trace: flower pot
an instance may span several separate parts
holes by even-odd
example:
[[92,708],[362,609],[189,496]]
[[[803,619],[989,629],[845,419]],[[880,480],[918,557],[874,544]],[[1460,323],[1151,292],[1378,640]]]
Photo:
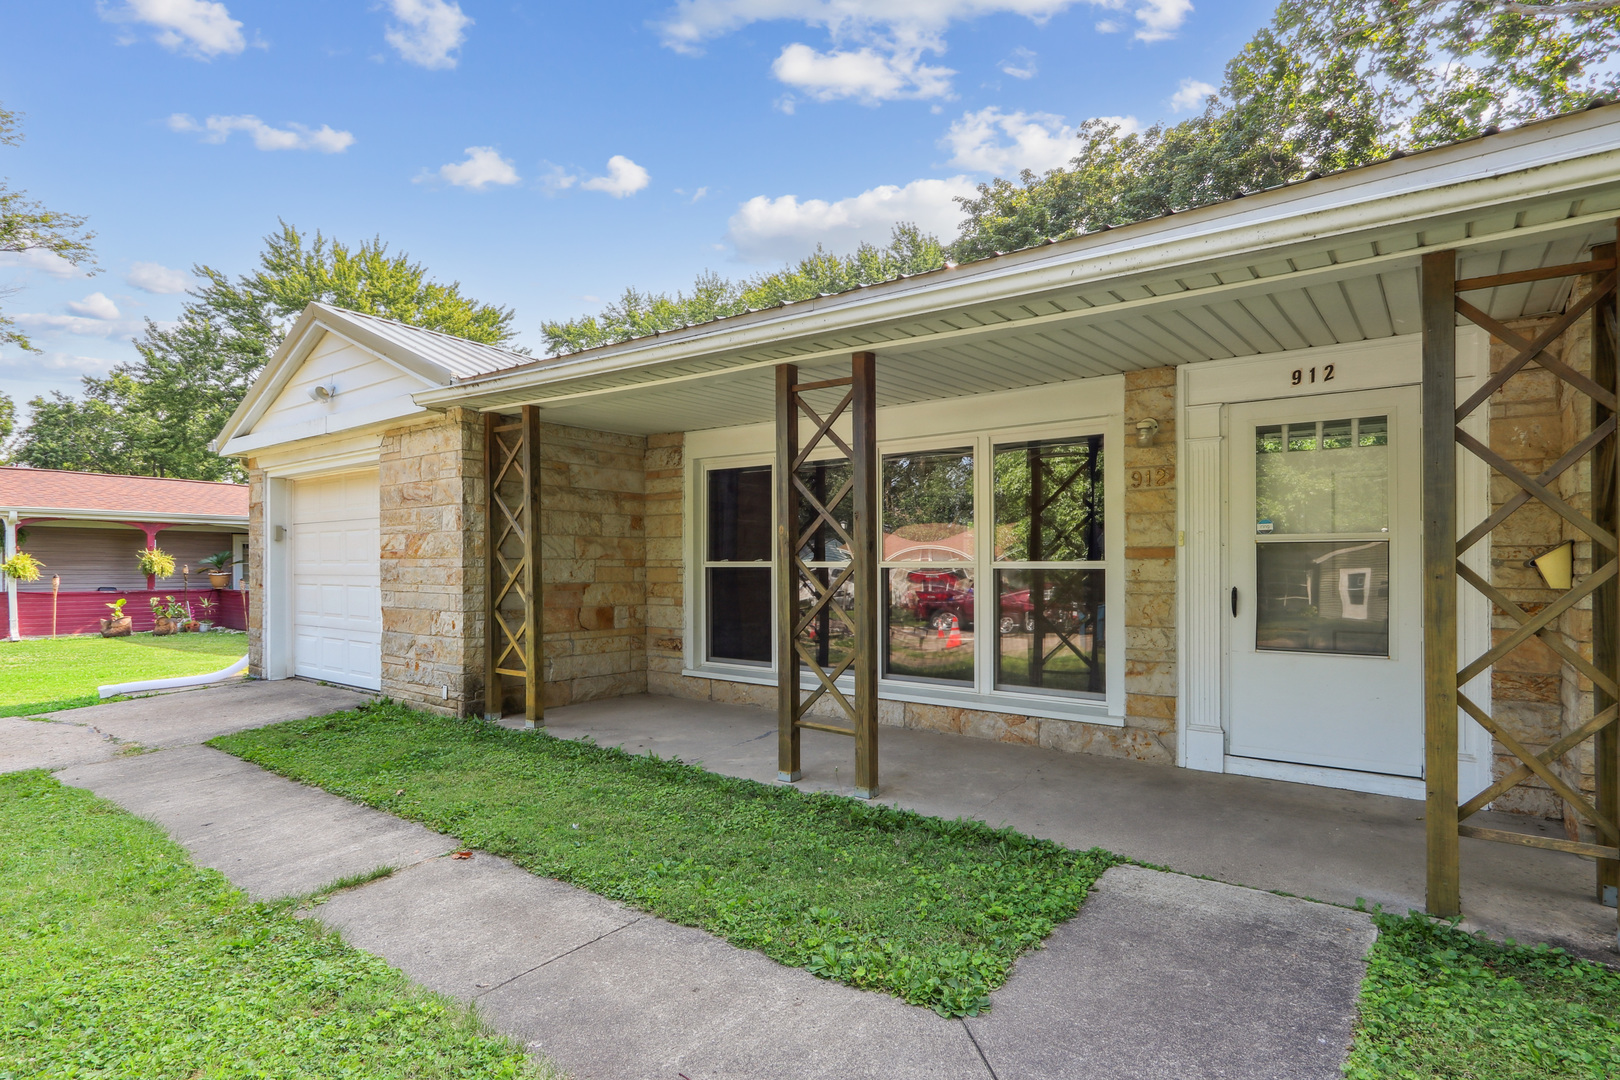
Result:
[[183,628],[183,632],[191,632],[189,633],[199,632],[201,628],[200,622],[196,620],[191,620],[184,623]]
[[100,620],[101,630],[101,637],[116,637],[129,636],[132,632],[132,617],[127,616]]
[[229,588],[231,580],[231,575],[227,572],[222,572],[218,573],[210,571],[208,577],[212,588],[221,590]]
[[152,633],[156,636],[167,636],[176,632],[176,625],[174,621],[164,616],[157,616],[154,621],[154,625]]

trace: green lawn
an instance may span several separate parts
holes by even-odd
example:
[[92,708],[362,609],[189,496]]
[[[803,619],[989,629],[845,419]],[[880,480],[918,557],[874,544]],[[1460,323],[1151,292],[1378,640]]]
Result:
[[150,632],[117,639],[87,636],[29,639],[17,642],[0,640],[0,716],[25,716],[98,703],[98,685],[208,673],[223,668],[247,652],[246,633],[209,632],[154,637]]
[[1620,972],[1543,947],[1531,948],[1487,942],[1415,914],[1404,919],[1382,914],[1375,916],[1380,933],[1371,953],[1361,998],[1359,1028],[1346,1070],[1349,1080],[1605,1080],[1620,1076]]
[[540,874],[557,878],[850,985],[881,990],[947,1015],[975,1014],[986,1006],[988,992],[1004,982],[1014,960],[1076,913],[1090,886],[1117,859],[1099,850],[1082,853],[1013,832],[716,775],[690,766],[579,742],[413,712],[394,703],[382,702],[358,710],[225,736],[211,744],[287,776],[428,825]]
[[335,935],[281,907],[251,903],[215,871],[198,868],[161,830],[78,788],[64,787],[41,771],[0,775],[0,1077],[138,1078],[160,1080],[200,1077],[309,1078],[516,1078],[543,1075],[512,1042],[492,1034],[467,1008],[416,988],[380,959],[346,946]]

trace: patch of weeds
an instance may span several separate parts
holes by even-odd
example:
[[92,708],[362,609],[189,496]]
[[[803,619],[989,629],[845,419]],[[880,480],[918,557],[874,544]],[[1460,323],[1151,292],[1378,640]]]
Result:
[[1415,912],[1403,918],[1379,912],[1372,915],[1380,936],[1371,951],[1361,995],[1359,1028],[1345,1069],[1348,1080],[1441,1080],[1607,1080],[1620,1074],[1620,972],[1570,956],[1557,948],[1496,943]]
[[518,1080],[556,1075],[486,1027],[469,1008],[414,987],[380,959],[347,946],[337,934],[274,905],[252,903],[215,871],[199,868],[161,830],[80,789],[63,786],[42,771],[0,774],[0,1077],[138,1078],[161,1080],[201,1077],[334,1078]]
[[397,703],[378,701],[356,710],[224,736],[210,744],[289,777],[421,823],[522,866],[685,925],[696,926],[781,962],[857,987],[880,990],[948,1016],[976,1015],[987,1007],[989,992],[1004,983],[1014,961],[1077,911],[1093,882],[1118,859],[1098,848],[1086,853],[973,821],[947,821],[889,807],[712,774],[688,765],[550,736],[415,712]]
[[345,890],[362,886],[378,880],[390,877],[400,869],[384,863],[369,870],[359,872],[341,877],[309,893],[288,902],[294,909],[318,906],[325,903],[332,895]]

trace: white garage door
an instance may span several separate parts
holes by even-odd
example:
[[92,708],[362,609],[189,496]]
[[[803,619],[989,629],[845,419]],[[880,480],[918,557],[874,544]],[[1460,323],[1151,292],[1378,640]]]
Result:
[[379,478],[376,470],[294,482],[292,500],[294,673],[301,676],[369,689],[380,689],[380,661]]

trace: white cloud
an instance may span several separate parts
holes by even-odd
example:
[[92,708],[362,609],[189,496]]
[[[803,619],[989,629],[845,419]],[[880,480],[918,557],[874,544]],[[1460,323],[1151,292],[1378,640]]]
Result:
[[296,123],[288,123],[285,128],[275,128],[253,115],[210,116],[200,123],[188,114],[178,113],[169,116],[168,127],[175,132],[203,132],[203,142],[217,144],[225,142],[233,132],[249,132],[257,149],[266,151],[287,150],[311,150],[323,153],[341,153],[356,141],[351,132],[334,130],[328,124],[315,129]]
[[123,7],[111,10],[104,4],[99,6],[102,19],[112,22],[147,25],[155,30],[154,39],[167,50],[184,52],[201,59],[209,59],[216,55],[241,53],[246,46],[241,22],[231,18],[225,4],[208,0],[127,0]]
[[884,185],[835,202],[813,199],[801,201],[794,195],[758,196],[741,204],[729,222],[727,239],[740,257],[750,262],[770,263],[802,257],[820,243],[835,251],[848,251],[862,242],[885,244],[895,223],[911,221],[925,231],[946,236],[955,235],[964,214],[954,197],[975,195],[976,187],[965,175],[946,179],[919,179],[903,186]]
[[462,46],[466,38],[465,29],[475,21],[465,14],[453,0],[388,0],[389,10],[399,22],[390,24],[385,28],[384,39],[407,61],[429,69],[448,69],[456,67],[458,58],[452,54]]
[[0,268],[9,267],[42,272],[52,277],[64,280],[79,276],[90,276],[87,272],[76,267],[69,261],[51,252],[40,249],[32,249],[22,252],[0,252]]
[[785,47],[771,67],[777,79],[819,101],[855,98],[866,104],[906,98],[929,98],[949,95],[953,69],[921,63],[921,49],[903,49],[886,52],[871,47],[822,53],[805,44],[795,43]]
[[78,301],[70,301],[67,305],[68,310],[78,316],[101,320],[115,320],[121,318],[121,313],[115,303],[102,292],[96,291]]
[[949,163],[957,168],[1011,178],[1026,168],[1040,174],[1066,165],[1079,149],[1075,139],[1077,129],[1064,123],[1064,117],[1048,113],[1004,112],[992,105],[976,112],[967,113],[952,123],[941,144],[954,152]]
[[48,351],[41,353],[24,353],[16,355],[0,356],[0,369],[13,368],[19,372],[18,378],[36,374],[42,370],[73,375],[84,375],[105,376],[117,362],[100,358],[83,356],[61,351]]
[[1026,80],[1032,78],[1038,73],[1037,54],[1032,50],[1022,47],[1016,47],[1013,52],[1012,56],[1002,61],[999,68],[1003,73],[1015,78]]
[[186,272],[169,268],[155,262],[135,262],[124,280],[133,287],[149,293],[164,295],[169,295],[184,292],[191,283],[191,275]]
[[1190,78],[1183,78],[1177,91],[1170,100],[1172,111],[1177,112],[1193,109],[1201,109],[1207,97],[1217,93],[1217,88],[1211,84]]
[[521,179],[512,162],[502,157],[494,147],[476,146],[465,148],[466,159],[459,163],[447,163],[434,172],[426,172],[416,178],[417,183],[436,178],[452,185],[480,191],[491,185],[506,186],[518,183]]
[[17,323],[27,329],[38,331],[53,331],[82,336],[108,338],[133,334],[141,329],[142,323],[138,320],[79,315],[63,315],[32,313],[20,313],[13,317]]
[[707,194],[709,190],[707,186],[699,186],[692,196],[690,202],[695,203],[704,198]]
[[1149,43],[1172,38],[1193,8],[1191,0],[1144,0],[1134,13],[1140,24],[1134,36],[1138,40]]
[[647,170],[623,155],[614,155],[609,159],[607,175],[586,180],[581,185],[584,189],[604,192],[616,198],[623,198],[648,186],[651,178]]

